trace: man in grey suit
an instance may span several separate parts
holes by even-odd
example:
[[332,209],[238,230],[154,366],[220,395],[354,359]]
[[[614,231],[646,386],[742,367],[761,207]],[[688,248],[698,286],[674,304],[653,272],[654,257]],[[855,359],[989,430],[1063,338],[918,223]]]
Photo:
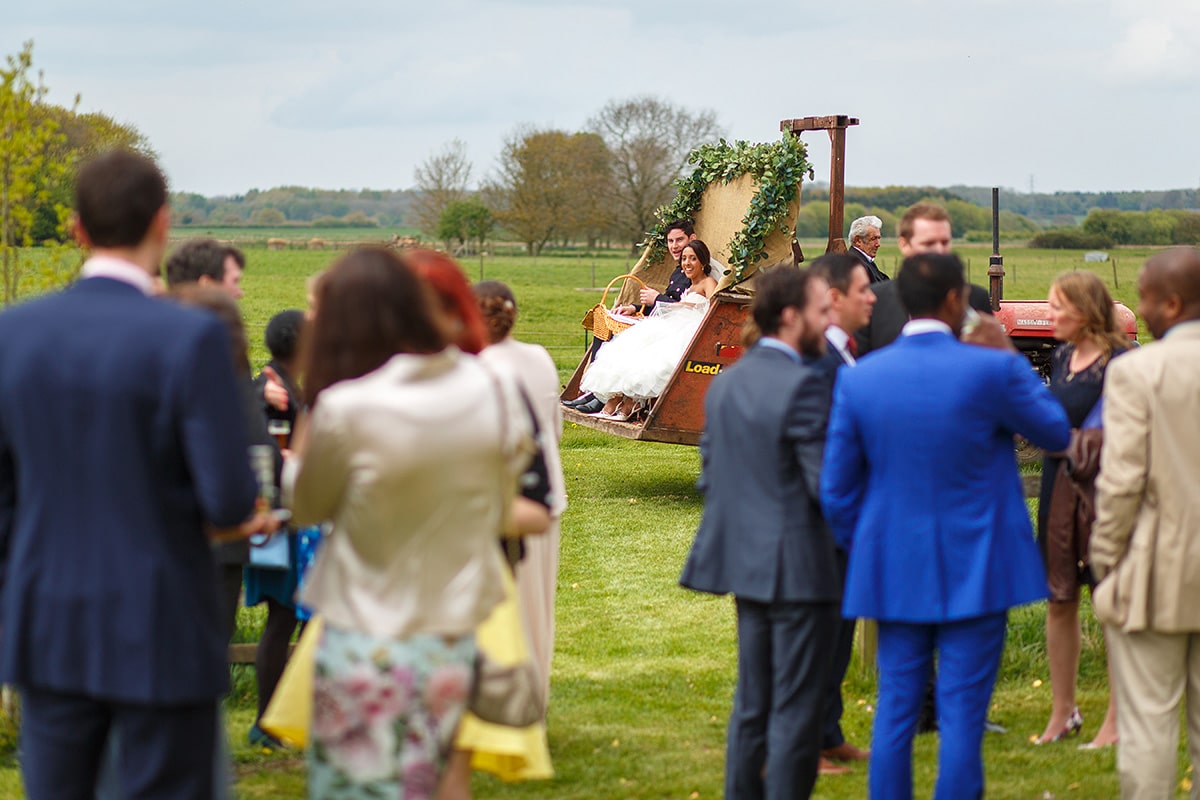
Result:
[[763,338],[735,364],[714,379],[705,399],[706,427],[701,443],[702,471],[698,488],[706,495],[703,518],[679,582],[696,591],[735,595],[738,633],[738,681],[728,731],[725,797],[742,799],[809,797],[817,779],[824,701],[841,591],[833,542],[819,507],[819,481],[830,395],[826,374],[801,364],[801,352],[819,356],[829,318],[828,284],[821,278],[786,265],[759,273],[752,313]]

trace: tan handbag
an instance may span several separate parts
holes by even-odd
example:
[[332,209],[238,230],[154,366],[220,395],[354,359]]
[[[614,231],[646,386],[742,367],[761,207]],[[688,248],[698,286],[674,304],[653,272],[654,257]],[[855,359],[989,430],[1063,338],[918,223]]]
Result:
[[648,288],[645,282],[633,274],[626,274],[615,277],[605,289],[600,301],[585,313],[580,324],[597,338],[607,342],[614,335],[630,327],[632,323],[627,322],[614,318],[607,308],[607,294],[617,282],[626,279],[633,279],[644,288]]

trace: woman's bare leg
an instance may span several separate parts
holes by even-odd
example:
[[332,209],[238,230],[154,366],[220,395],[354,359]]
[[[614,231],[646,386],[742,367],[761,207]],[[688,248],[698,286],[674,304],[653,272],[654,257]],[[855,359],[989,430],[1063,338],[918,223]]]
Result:
[[449,758],[439,784],[436,800],[471,800],[470,785],[471,772],[470,763],[473,752],[454,749]]
[[1048,602],[1047,607],[1046,636],[1048,660],[1053,702],[1051,716],[1039,741],[1048,741],[1059,735],[1067,724],[1076,705],[1076,685],[1081,646],[1081,634],[1078,611],[1078,601],[1068,602]]

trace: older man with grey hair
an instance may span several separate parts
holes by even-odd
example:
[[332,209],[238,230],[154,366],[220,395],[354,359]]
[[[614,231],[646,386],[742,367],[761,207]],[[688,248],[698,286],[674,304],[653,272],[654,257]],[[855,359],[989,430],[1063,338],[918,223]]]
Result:
[[849,253],[859,260],[864,266],[872,283],[887,281],[889,277],[878,268],[874,259],[881,243],[882,220],[878,217],[869,215],[855,219],[850,225],[849,234],[851,245]]

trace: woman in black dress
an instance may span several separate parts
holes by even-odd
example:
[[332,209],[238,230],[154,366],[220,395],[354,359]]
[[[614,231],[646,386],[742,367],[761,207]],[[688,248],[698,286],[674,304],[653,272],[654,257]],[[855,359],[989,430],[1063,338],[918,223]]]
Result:
[[[1044,459],[1038,516],[1038,537],[1045,561],[1050,592],[1046,628],[1047,650],[1053,699],[1052,714],[1037,744],[1054,742],[1078,733],[1084,723],[1074,700],[1081,645],[1079,613],[1080,585],[1094,585],[1090,572],[1080,555],[1086,553],[1086,543],[1075,534],[1048,524],[1055,483],[1062,461],[1060,454],[1050,454]],[[1090,272],[1072,272],[1056,278],[1049,291],[1049,308],[1055,338],[1062,342],[1054,354],[1050,387],[1065,409],[1073,428],[1080,428],[1101,397],[1105,371],[1110,360],[1130,345],[1117,326],[1113,301],[1102,281]],[[1105,721],[1087,748],[1104,747],[1117,739],[1115,702],[1111,693]]]

